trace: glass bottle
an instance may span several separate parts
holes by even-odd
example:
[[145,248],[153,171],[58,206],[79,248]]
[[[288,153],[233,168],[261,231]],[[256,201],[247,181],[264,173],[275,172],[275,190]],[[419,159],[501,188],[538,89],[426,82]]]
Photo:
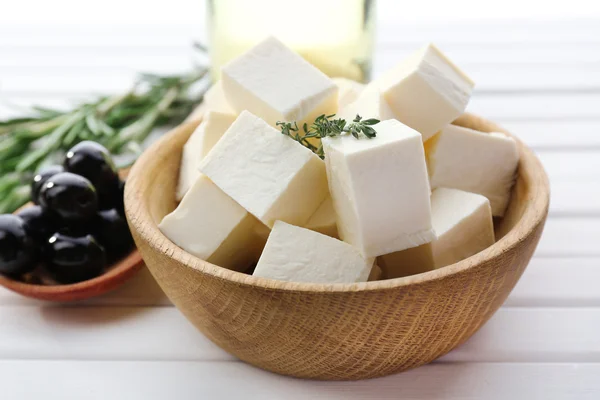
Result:
[[370,80],[373,48],[375,0],[208,0],[208,22],[210,42],[211,73],[214,80],[219,79],[221,66],[245,51],[267,36],[273,35],[300,54],[307,60],[331,77],[344,77],[363,82]]

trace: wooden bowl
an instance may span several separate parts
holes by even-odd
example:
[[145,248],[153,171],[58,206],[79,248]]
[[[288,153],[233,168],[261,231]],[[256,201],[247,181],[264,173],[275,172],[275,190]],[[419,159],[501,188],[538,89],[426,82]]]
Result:
[[[216,344],[242,360],[269,371],[297,377],[331,380],[351,380],[376,377],[410,369],[435,360],[467,340],[490,318],[506,299],[526,267],[537,245],[547,216],[549,203],[549,183],[543,167],[531,151],[519,141],[520,157],[518,177],[506,216],[497,223],[497,242],[482,252],[457,263],[434,271],[398,279],[352,284],[315,284],[275,281],[230,271],[192,256],[169,241],[157,228],[159,221],[176,206],[175,193],[182,147],[198,123],[191,122],[182,125],[158,141],[140,158],[131,171],[125,193],[126,214],[136,242],[148,267],[169,298],[197,328]],[[505,131],[495,124],[472,115],[464,115],[454,123],[484,131]]]

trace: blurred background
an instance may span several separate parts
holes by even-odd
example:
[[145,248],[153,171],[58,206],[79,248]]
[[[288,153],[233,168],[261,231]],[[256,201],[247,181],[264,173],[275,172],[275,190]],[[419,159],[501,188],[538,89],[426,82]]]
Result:
[[[543,141],[537,140],[548,125],[529,126],[521,131],[514,123],[531,123],[532,119],[551,117],[555,120],[579,117],[588,120],[597,113],[596,91],[600,91],[600,8],[588,0],[553,2],[537,0],[507,0],[500,2],[469,0],[444,1],[440,0],[403,1],[379,0],[374,18],[373,77],[377,75],[426,42],[433,41],[472,77],[478,85],[470,109],[507,125],[508,129],[516,129],[530,145],[566,144],[559,125],[543,132]],[[0,15],[0,120],[23,112],[16,107],[37,104],[60,107],[95,94],[111,94],[130,88],[138,72],[181,73],[189,70],[198,59],[192,48],[193,40],[208,44],[206,2],[202,0],[171,0],[167,2],[151,2],[139,0],[106,0],[102,2],[22,0],[4,3]],[[317,22],[336,25],[348,18],[346,7],[342,6],[329,10]],[[587,124],[571,131],[575,142],[582,135],[595,144],[600,144],[600,135],[588,135],[591,127]],[[304,21],[295,20],[293,14],[269,18],[290,20],[290,32],[315,22],[317,17]],[[226,10],[230,0],[215,0],[213,4]],[[335,0],[321,4],[347,4]]]

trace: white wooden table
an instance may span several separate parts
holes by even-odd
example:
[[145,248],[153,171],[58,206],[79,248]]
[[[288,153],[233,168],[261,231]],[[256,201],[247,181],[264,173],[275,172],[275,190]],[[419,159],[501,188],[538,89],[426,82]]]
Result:
[[[581,21],[479,23],[474,17],[463,23],[393,23],[401,17],[392,1],[382,1],[380,32],[376,53],[376,74],[424,42],[433,40],[477,80],[477,91],[468,109],[499,122],[533,146],[549,172],[552,188],[551,212],[536,256],[504,307],[466,344],[434,363],[399,375],[362,382],[316,382],[296,380],[267,373],[237,361],[201,336],[169,302],[146,270],[115,292],[78,305],[55,305],[28,300],[1,289],[0,294],[0,399],[8,399],[199,399],[366,399],[600,399],[600,18]],[[95,93],[108,93],[128,88],[136,71],[172,72],[188,69],[191,60],[190,39],[202,36],[202,23],[193,24],[196,16],[186,12],[181,22],[159,23],[148,16],[146,25],[117,19],[114,25],[83,18],[83,25],[63,25],[74,20],[45,5],[41,13],[15,20],[0,18],[0,119],[13,113],[6,103],[59,105]],[[126,1],[123,6],[129,12],[135,11]],[[46,11],[56,18],[42,19]]]

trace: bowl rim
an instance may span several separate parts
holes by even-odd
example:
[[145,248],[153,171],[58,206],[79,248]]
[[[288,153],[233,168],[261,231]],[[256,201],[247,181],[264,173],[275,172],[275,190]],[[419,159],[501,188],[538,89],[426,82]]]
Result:
[[[488,132],[500,132],[508,135],[516,140],[520,156],[518,175],[525,174],[530,186],[530,193],[536,193],[528,202],[525,210],[516,224],[499,240],[489,247],[474,255],[458,262],[439,269],[405,277],[377,281],[354,283],[316,283],[280,281],[251,275],[226,269],[203,260],[185,251],[170,241],[158,228],[158,224],[153,221],[148,205],[148,199],[143,197],[139,185],[144,171],[149,170],[147,166],[165,158],[169,150],[168,142],[184,130],[192,130],[200,123],[201,119],[185,122],[170,131],[148,148],[132,167],[125,189],[125,206],[127,219],[139,238],[150,246],[152,250],[166,255],[182,265],[210,277],[240,285],[269,290],[292,292],[308,292],[327,293],[375,291],[389,290],[443,279],[449,276],[464,272],[482,263],[488,262],[509,251],[527,238],[539,225],[543,224],[548,213],[550,190],[547,174],[538,158],[522,141],[497,124],[472,114],[466,113],[455,122],[461,123],[466,120],[486,124]],[[136,207],[130,204],[140,200]]]

